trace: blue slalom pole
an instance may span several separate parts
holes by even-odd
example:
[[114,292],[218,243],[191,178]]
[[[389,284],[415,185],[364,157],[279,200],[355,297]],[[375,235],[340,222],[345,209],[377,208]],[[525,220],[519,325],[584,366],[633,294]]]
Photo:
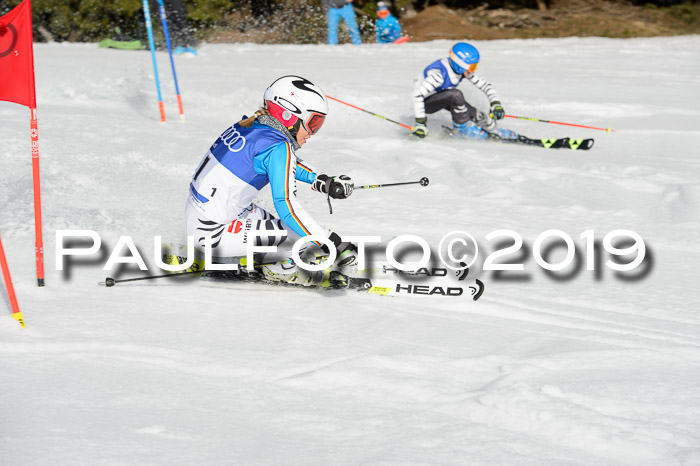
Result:
[[163,0],[157,0],[159,7],[160,14],[170,60],[172,72],[173,74],[177,99],[180,115],[181,119],[184,123],[185,119],[181,96],[179,89],[176,73],[173,57],[171,45],[167,23],[165,10]]
[[148,3],[148,0],[143,0],[143,7],[149,43],[153,64],[157,89],[161,122],[166,122],[166,120],[159,80],[159,76],[158,71],[155,54],[155,48],[152,28],[150,11]]

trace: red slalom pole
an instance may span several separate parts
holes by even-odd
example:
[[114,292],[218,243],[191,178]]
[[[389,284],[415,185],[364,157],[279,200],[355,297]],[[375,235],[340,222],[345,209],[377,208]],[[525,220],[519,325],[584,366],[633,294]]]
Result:
[[34,208],[35,214],[35,255],[37,282],[39,287],[44,287],[44,255],[42,225],[41,206],[40,172],[39,165],[38,129],[37,114],[36,107],[30,108],[31,116],[30,122],[31,136],[31,145],[33,177]]
[[590,129],[606,131],[607,132],[614,132],[615,130],[608,128],[603,128],[569,123],[553,121],[540,119],[529,117],[518,116],[508,115],[504,116],[510,118],[519,119],[533,121],[546,123],[563,125]]
[[353,108],[364,112],[380,118],[410,130],[414,130],[411,126],[392,120],[383,116],[348,103],[335,98],[328,95],[325,96],[330,99]]
[[25,326],[16,297],[10,274],[9,268],[7,263],[3,246],[0,237],[0,264],[8,295],[13,316],[20,324],[23,328]]

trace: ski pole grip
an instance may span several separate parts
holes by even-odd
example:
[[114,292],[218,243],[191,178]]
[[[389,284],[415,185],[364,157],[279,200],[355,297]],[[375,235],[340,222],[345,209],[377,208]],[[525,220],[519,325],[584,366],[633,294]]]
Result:
[[337,199],[343,197],[344,197],[344,189],[341,183],[331,183],[330,187],[330,191],[329,196],[335,199]]

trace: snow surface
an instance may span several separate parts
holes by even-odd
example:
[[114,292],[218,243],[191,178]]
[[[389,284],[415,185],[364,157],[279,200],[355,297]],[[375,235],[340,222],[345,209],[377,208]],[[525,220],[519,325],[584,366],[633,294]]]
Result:
[[[105,276],[138,276],[132,265],[119,273],[101,270],[119,235],[130,235],[151,265],[153,236],[184,239],[183,212],[190,175],[211,143],[229,125],[258,108],[265,87],[282,74],[300,74],[317,82],[330,95],[410,125],[412,79],[428,62],[446,55],[450,42],[411,43],[400,46],[204,45],[197,58],[175,58],[188,123],[178,122],[173,82],[166,53],[157,54],[169,123],[160,125],[150,52],[102,50],[91,44],[37,44],[35,49],[47,287],[36,288],[28,109],[0,102],[0,229],[27,328],[23,329],[11,318],[6,293],[2,290],[0,328],[0,463],[7,465],[338,464],[474,464],[483,465],[700,464],[700,296],[697,289],[700,223],[700,77],[700,36],[626,40],[599,39],[516,40],[477,42],[483,58],[478,72],[497,86],[508,113],[617,129],[610,133],[514,120],[503,124],[531,137],[596,137],[596,145],[589,153],[432,138],[413,141],[403,128],[334,102],[325,127],[298,154],[320,170],[351,175],[360,184],[415,180],[428,175],[431,185],[359,191],[328,213],[325,199],[303,188],[299,196],[316,219],[342,234],[394,236],[414,233],[435,246],[450,230],[468,230],[488,249],[487,232],[507,228],[519,232],[529,246],[544,230],[559,229],[569,233],[585,256],[580,233],[591,228],[599,241],[609,230],[632,229],[643,237],[650,252],[642,271],[619,276],[599,262],[595,272],[580,268],[559,281],[542,272],[527,251],[506,258],[525,262],[525,272],[502,274],[472,270],[487,286],[482,299],[380,297],[358,293],[327,293],[245,284],[221,284],[183,278],[98,287]],[[102,235],[103,254],[76,260],[64,272],[56,271],[55,232],[61,229],[91,229]],[[428,122],[435,136],[450,119],[445,111]],[[268,191],[260,203],[271,208]]]

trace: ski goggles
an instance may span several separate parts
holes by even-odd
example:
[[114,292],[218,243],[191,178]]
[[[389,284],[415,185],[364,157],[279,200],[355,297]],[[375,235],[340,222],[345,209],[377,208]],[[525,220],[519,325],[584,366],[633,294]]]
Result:
[[478,62],[470,64],[464,62],[455,55],[454,53],[450,52],[450,61],[452,62],[454,71],[459,74],[463,74],[468,70],[471,74],[476,70],[478,66]]
[[390,13],[388,9],[384,9],[377,11],[377,13],[376,13],[379,18],[384,19],[389,16],[389,12]]
[[311,112],[309,117],[304,121],[302,123],[304,127],[311,135],[315,135],[319,131],[323,124],[326,118],[325,114],[318,112]]

